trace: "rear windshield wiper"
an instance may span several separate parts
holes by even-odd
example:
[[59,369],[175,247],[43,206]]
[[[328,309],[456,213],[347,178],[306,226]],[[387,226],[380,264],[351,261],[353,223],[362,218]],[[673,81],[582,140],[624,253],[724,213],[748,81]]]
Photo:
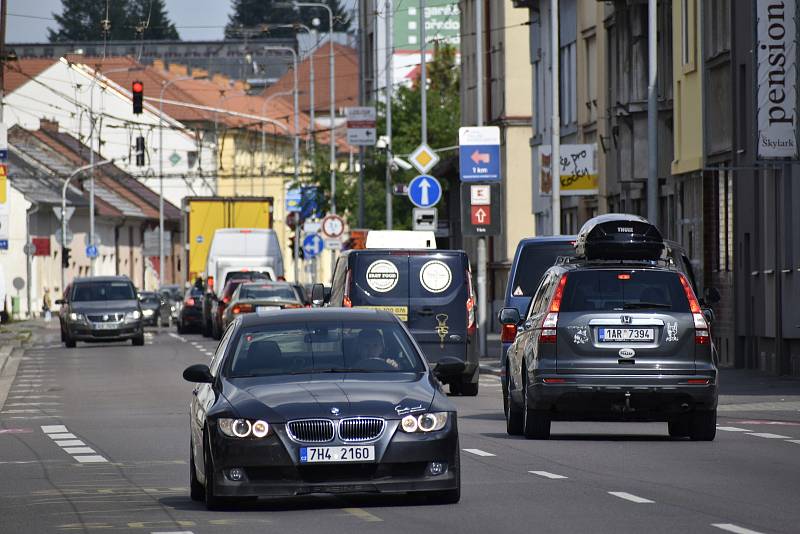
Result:
[[673,307],[671,305],[662,303],[642,302],[631,302],[623,304],[623,309],[646,309],[650,308],[663,309],[670,309]]

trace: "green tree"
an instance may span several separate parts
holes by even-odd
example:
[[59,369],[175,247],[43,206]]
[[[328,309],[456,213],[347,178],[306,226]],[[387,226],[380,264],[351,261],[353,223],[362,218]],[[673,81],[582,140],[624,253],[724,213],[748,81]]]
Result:
[[[323,8],[315,8],[305,7],[295,9],[288,0],[233,0],[233,12],[229,17],[229,21],[225,29],[226,38],[241,38],[243,29],[250,29],[257,28],[262,25],[273,25],[290,24],[300,22],[312,28],[315,17],[319,19],[318,31],[328,32],[329,21],[328,12]],[[350,30],[351,20],[349,14],[343,9],[340,0],[315,0],[329,6],[333,12],[334,18],[334,30],[338,32],[346,32]],[[290,28],[276,28],[267,33],[271,36],[290,36],[294,34],[294,30]]]
[[148,24],[144,34],[145,39],[179,39],[176,28],[167,15],[164,0],[62,0],[62,14],[53,14],[57,24],[57,29],[49,28],[49,40],[53,42],[76,41],[101,41],[104,37],[102,21],[107,19],[110,23],[108,40],[132,40],[142,36],[136,31]]
[[[456,51],[451,45],[435,48],[432,61],[428,63],[428,90],[427,94],[428,112],[428,145],[435,149],[458,145],[458,129],[460,125],[460,98],[459,89],[460,71],[456,61]],[[421,143],[421,91],[418,81],[410,87],[401,87],[396,91],[392,109],[393,117],[393,154],[409,154]],[[365,163],[364,183],[365,227],[373,229],[385,229],[385,150],[368,148]],[[356,228],[358,213],[358,173],[337,173],[337,189],[336,200],[338,213],[346,215],[351,228]],[[314,171],[306,183],[318,184],[322,204],[327,212],[330,193],[330,177],[328,169],[328,153],[325,147],[317,147]],[[394,197],[393,208],[393,228],[398,229],[411,229],[412,205],[405,197]],[[393,184],[407,183],[417,174],[416,170],[406,171],[399,169],[393,172]],[[385,108],[379,104],[378,133],[385,133]],[[441,169],[444,165],[440,163],[433,171],[434,176]],[[456,153],[440,153],[443,160]],[[443,188],[448,189],[448,181],[440,178]],[[442,211],[445,206],[440,204]]]
[[135,24],[137,28],[144,28],[143,39],[163,40],[167,39],[176,40],[180,38],[174,23],[170,20],[165,7],[164,0],[130,0],[129,15],[130,21]]

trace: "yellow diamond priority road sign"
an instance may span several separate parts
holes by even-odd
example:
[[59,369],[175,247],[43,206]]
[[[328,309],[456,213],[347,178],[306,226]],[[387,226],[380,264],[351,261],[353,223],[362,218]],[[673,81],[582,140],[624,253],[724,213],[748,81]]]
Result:
[[427,174],[430,169],[431,169],[439,162],[440,158],[430,147],[423,143],[411,154],[410,159],[413,166],[422,174]]

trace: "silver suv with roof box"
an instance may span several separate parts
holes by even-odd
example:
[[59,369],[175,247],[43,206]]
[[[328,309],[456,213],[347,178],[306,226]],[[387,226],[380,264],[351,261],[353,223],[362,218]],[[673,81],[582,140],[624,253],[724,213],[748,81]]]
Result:
[[645,219],[633,215],[610,214],[594,218],[583,226],[576,242],[576,258],[564,258],[546,272],[523,319],[516,308],[504,308],[500,314],[500,323],[517,326],[517,335],[508,351],[508,385],[504,403],[508,434],[523,434],[528,438],[548,439],[552,420],[641,421],[666,421],[672,437],[689,437],[695,440],[711,440],[715,438],[718,378],[709,326],[689,278],[669,259],[659,230]]

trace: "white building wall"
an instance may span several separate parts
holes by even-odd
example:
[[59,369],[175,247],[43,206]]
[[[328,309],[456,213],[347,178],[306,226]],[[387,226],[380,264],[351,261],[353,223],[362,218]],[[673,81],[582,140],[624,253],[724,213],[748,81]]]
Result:
[[[27,210],[31,205],[20,192],[13,187],[8,187],[9,195],[7,199],[9,211],[9,250],[0,250],[0,274],[3,278],[0,287],[5,287],[7,305],[9,313],[11,313],[11,297],[19,297],[21,316],[26,316],[28,312],[26,289],[16,290],[13,285],[13,280],[18,277],[24,280],[27,288],[26,256],[23,249],[26,242],[27,228]],[[35,300],[30,307],[37,309]],[[4,303],[0,300],[0,312]],[[4,295],[0,294],[0,299]]]

